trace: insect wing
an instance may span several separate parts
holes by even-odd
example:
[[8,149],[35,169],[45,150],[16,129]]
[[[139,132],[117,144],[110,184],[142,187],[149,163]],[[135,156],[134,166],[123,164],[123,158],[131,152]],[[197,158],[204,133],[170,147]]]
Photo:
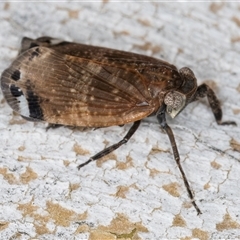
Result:
[[132,122],[150,115],[154,110],[151,101],[152,99],[148,90],[148,83],[146,79],[136,71],[131,68],[110,64],[82,58],[61,53],[52,49],[44,47],[34,47],[24,52],[14,61],[10,67],[3,72],[1,79],[1,87],[5,97],[10,106],[17,112],[27,118],[40,120],[44,120],[50,123],[67,125],[80,126],[99,127],[124,124],[128,122]]
[[104,63],[104,62],[111,65],[111,63],[120,67],[125,67],[127,63],[129,68],[145,68],[150,66],[153,67],[155,66],[160,67],[166,67],[169,69],[177,71],[177,68],[173,65],[168,63],[168,62],[151,57],[135,53],[107,48],[83,44],[64,41],[63,40],[49,37],[41,37],[37,39],[32,39],[25,37],[22,40],[20,53],[21,53],[29,49],[37,46],[41,46],[50,48],[55,50],[61,53],[86,59],[98,61]]

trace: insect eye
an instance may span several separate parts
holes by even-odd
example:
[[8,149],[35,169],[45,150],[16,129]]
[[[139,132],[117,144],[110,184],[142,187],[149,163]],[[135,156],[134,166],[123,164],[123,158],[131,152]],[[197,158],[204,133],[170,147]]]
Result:
[[172,91],[167,93],[164,99],[164,102],[167,106],[167,113],[173,118],[183,109],[186,103],[186,96],[183,94],[179,92],[175,91]]

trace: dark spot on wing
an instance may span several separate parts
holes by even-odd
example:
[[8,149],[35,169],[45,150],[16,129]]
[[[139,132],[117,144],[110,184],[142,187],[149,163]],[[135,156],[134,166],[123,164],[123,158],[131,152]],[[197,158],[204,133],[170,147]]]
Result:
[[18,87],[14,85],[11,85],[10,88],[11,94],[15,97],[20,97],[22,94],[23,96],[23,94],[22,90]]
[[44,117],[40,104],[40,100],[39,97],[35,94],[33,88],[32,90],[32,86],[29,79],[28,81],[27,79],[27,92],[26,90],[28,105],[30,114],[29,117],[35,119],[43,120],[43,116]]
[[21,78],[20,77],[21,74],[19,70],[15,70],[11,76],[12,79],[16,81],[17,81]]
[[32,62],[33,58],[38,57],[40,52],[38,47],[37,49],[36,47],[35,51],[32,52],[30,57],[29,58],[30,62],[31,60]]
[[38,44],[33,42],[30,44],[30,48],[36,47],[40,45]]

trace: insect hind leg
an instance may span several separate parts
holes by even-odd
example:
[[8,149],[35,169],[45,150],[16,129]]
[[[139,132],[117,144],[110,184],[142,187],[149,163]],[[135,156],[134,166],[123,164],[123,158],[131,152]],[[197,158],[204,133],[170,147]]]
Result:
[[198,100],[207,96],[209,104],[214,115],[217,123],[220,125],[235,125],[237,124],[233,121],[226,121],[222,122],[222,111],[221,107],[220,102],[212,89],[206,84],[200,84],[202,85],[198,86],[197,90],[191,102]]
[[117,143],[110,146],[104,149],[98,153],[91,157],[85,162],[77,166],[78,170],[79,170],[84,166],[88,164],[93,161],[97,160],[101,158],[115,150],[124,144],[128,142],[128,141],[136,131],[137,130],[139,126],[141,121],[140,120],[135,122],[134,123],[129,130],[127,134],[126,134],[122,140]]

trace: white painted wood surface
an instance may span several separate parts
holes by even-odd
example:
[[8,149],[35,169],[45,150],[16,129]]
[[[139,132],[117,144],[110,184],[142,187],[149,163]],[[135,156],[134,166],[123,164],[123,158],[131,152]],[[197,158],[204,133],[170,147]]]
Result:
[[207,101],[192,103],[174,120],[168,119],[173,129],[181,157],[182,164],[195,195],[196,201],[202,211],[202,215],[198,216],[189,199],[178,169],[172,155],[170,144],[167,137],[160,129],[155,118],[146,119],[128,144],[120,148],[104,161],[90,164],[79,172],[75,167],[110,144],[119,141],[126,133],[130,126],[107,128],[83,132],[62,127],[46,131],[46,124],[26,122],[14,114],[1,95],[0,112],[0,239],[115,239],[119,237],[131,239],[193,239],[240,238],[240,83],[240,3],[221,2],[184,3],[176,2],[113,2],[109,1],[97,2],[40,2],[0,2],[0,73],[9,65],[17,54],[22,36],[36,38],[45,35],[73,41],[136,52],[164,59],[174,64],[179,68],[187,66],[193,70],[200,84],[206,80],[212,86],[222,103],[223,119],[236,121],[238,126],[218,126],[215,122]]

